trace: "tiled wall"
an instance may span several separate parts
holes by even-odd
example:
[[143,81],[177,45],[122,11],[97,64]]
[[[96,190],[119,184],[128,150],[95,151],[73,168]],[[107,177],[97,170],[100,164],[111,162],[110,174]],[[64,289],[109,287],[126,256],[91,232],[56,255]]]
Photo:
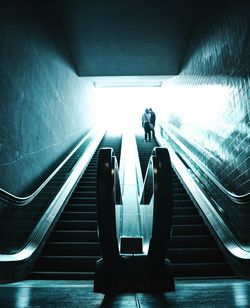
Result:
[[[239,1],[218,1],[217,3],[209,2],[206,6],[202,6],[192,38],[189,50],[186,56],[181,74],[166,84],[166,96],[168,87],[176,95],[172,103],[174,111],[168,117],[169,121],[179,129],[182,134],[197,145],[202,150],[195,153],[198,157],[211,171],[225,188],[234,194],[241,195],[249,193],[250,189],[250,2],[245,0]],[[233,220],[239,219],[228,216],[234,225]],[[236,221],[234,228],[238,228]],[[237,210],[231,213],[232,217]],[[247,216],[246,211],[243,217]],[[183,91],[184,95],[179,95]]]

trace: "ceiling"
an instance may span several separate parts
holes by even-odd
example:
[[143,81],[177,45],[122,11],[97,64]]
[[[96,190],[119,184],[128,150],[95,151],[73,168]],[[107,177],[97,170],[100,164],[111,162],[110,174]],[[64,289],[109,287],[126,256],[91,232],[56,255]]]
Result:
[[198,0],[111,0],[107,1],[99,0],[64,0],[63,4],[64,16],[64,24],[66,31],[69,46],[78,75],[86,77],[111,76],[137,76],[138,79],[141,76],[171,76],[179,74],[194,24],[195,13],[197,8]]

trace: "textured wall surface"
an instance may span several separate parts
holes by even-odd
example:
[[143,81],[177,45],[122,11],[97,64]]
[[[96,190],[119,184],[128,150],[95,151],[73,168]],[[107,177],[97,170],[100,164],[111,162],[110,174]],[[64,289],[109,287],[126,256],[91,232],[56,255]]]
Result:
[[53,8],[44,2],[39,4],[35,1],[6,1],[0,4],[0,127],[0,187],[14,194],[25,195],[32,192],[50,173],[84,134],[95,124],[93,115],[94,109],[91,105],[91,92],[94,88],[82,78],[77,77],[74,71],[70,56],[64,43],[63,30],[60,26],[60,21],[53,17]]
[[[183,116],[178,118],[181,131],[209,153],[211,162],[207,160],[207,155],[200,158],[220,180],[231,191],[239,195],[249,192],[250,184],[249,180],[250,154],[250,5],[249,1],[238,1],[236,6],[235,1],[221,1],[214,5],[210,4],[205,8],[205,14],[200,15],[199,23],[194,34],[192,43],[181,74],[168,84],[172,86],[192,86],[193,90],[185,97],[185,101],[179,102],[180,106],[189,103],[189,112],[192,116],[193,121],[187,126],[183,125],[186,121]],[[198,92],[199,105],[192,103],[197,97]],[[206,121],[206,127],[200,124]],[[209,100],[207,96],[209,92]]]
[[[186,138],[186,142],[195,145],[195,149],[190,146],[190,148],[199,159],[215,176],[224,187],[232,193],[240,196],[249,193],[250,189],[250,58],[250,2],[245,0],[239,1],[228,1],[208,2],[200,13],[196,28],[191,41],[189,50],[186,56],[181,74],[169,81],[167,85],[175,95],[171,104],[171,98],[168,103],[173,106],[173,112],[169,116],[169,120],[179,131]],[[249,208],[240,206],[232,207],[226,205],[219,209],[237,232],[240,238],[248,239],[246,225],[249,220]]]

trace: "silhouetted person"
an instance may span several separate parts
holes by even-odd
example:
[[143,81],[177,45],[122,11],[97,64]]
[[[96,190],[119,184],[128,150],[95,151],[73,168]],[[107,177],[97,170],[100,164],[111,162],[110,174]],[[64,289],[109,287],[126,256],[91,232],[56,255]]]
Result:
[[145,142],[150,141],[151,141],[151,131],[150,124],[151,112],[150,114],[149,109],[145,109],[145,111],[142,116],[142,126],[144,129],[145,136],[145,140],[144,140]]
[[156,116],[154,110],[153,112],[152,108],[149,108],[149,111],[151,115],[150,120],[150,128],[152,132],[153,138],[154,140],[155,138],[155,128],[154,130],[155,126]]

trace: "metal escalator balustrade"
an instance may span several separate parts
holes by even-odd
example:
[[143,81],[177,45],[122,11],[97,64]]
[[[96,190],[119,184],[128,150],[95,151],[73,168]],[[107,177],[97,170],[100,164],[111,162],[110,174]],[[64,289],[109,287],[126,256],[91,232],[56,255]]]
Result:
[[[185,189],[174,170],[172,168],[173,190],[173,212],[172,235],[167,256],[171,262],[175,278],[176,277],[232,277],[234,274],[231,268],[203,220],[194,204],[191,200]],[[136,139],[141,162],[142,172],[145,176],[147,162],[149,161],[150,153],[157,144],[156,142],[146,143],[143,142],[143,136],[137,135]]]
[[30,279],[93,279],[96,261],[100,256],[100,247],[97,232],[96,193],[96,182],[98,155],[101,147],[112,147],[119,161],[121,145],[121,138],[117,138],[105,136],[100,144],[74,191],[49,238],[45,244],[43,251],[28,277]]
[[18,197],[1,190],[0,195],[0,199],[2,200],[2,204],[0,204],[0,221],[1,225],[0,246],[0,254],[12,254],[17,253],[23,249],[27,244],[27,240],[48,208],[50,204],[69,176],[74,166],[88,146],[92,139],[87,136],[82,141],[45,181],[34,193],[29,196],[23,197]]
[[[166,257],[166,253],[168,249],[171,231],[172,211],[172,200],[171,167],[169,155],[167,149],[158,147],[153,150],[145,181],[142,190],[141,198],[126,198],[126,194],[133,194],[137,196],[137,189],[136,172],[137,159],[134,160],[127,154],[130,160],[124,159],[125,169],[131,169],[128,174],[122,172],[124,182],[124,186],[133,186],[134,190],[130,187],[120,188],[119,192],[125,192],[122,196],[122,202],[125,212],[133,208],[137,208],[139,203],[143,207],[148,208],[152,208],[151,213],[142,219],[142,212],[132,210],[129,215],[129,219],[123,220],[124,212],[117,211],[122,215],[118,216],[118,221],[124,220],[121,224],[128,225],[129,229],[123,227],[124,233],[117,232],[117,215],[116,207],[120,205],[119,201],[120,197],[116,202],[117,180],[119,177],[114,164],[115,158],[112,154],[112,148],[101,149],[99,157],[97,183],[97,202],[99,235],[102,254],[102,258],[97,261],[96,266],[96,272],[94,284],[94,291],[104,293],[111,292],[166,292],[175,290],[175,285],[170,263]],[[145,246],[143,228],[129,230],[131,222],[135,223],[135,217],[143,224],[147,224],[151,221],[150,237],[147,250],[141,248],[140,240],[144,241],[141,246]],[[131,141],[131,149],[137,145]],[[125,141],[123,149],[128,149]],[[119,249],[118,241],[121,244]],[[123,186],[122,180],[120,185]]]
[[173,202],[174,206],[172,239],[170,245],[168,257],[172,261],[173,267],[176,276],[185,277],[198,277],[215,276],[219,277],[224,276],[235,276],[231,268],[208,229],[198,211],[194,205],[175,172],[173,170]]

